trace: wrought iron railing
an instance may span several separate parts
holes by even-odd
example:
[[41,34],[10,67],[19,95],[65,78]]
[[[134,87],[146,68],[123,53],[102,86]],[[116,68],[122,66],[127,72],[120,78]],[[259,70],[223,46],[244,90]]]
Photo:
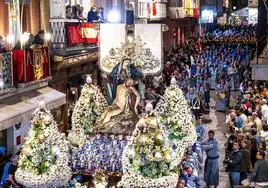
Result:
[[65,48],[67,44],[66,35],[66,29],[65,27],[66,19],[52,19],[50,20],[52,31],[52,38],[51,40],[52,48]]

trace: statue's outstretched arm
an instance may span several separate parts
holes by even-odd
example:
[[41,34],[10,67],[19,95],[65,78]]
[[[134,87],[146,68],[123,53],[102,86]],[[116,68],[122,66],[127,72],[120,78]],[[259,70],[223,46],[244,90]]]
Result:
[[130,88],[132,92],[133,92],[136,97],[135,106],[135,111],[137,114],[137,108],[140,102],[141,97],[140,96],[139,92],[133,87]]

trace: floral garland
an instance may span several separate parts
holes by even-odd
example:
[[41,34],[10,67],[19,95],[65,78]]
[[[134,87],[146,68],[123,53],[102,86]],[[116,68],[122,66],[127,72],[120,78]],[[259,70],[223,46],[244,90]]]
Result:
[[165,125],[165,130],[168,134],[169,138],[173,143],[179,147],[180,142],[187,145],[187,147],[191,146],[195,142],[196,138],[195,129],[190,109],[183,93],[179,87],[175,85],[171,85],[170,87],[166,88],[165,93],[163,97],[159,102],[156,107],[154,113],[159,117],[161,123]]
[[18,168],[15,175],[17,182],[27,187],[45,188],[52,187],[62,187],[67,186],[72,175],[71,170],[68,166],[69,154],[69,149],[67,140],[65,139],[65,135],[59,133],[56,122],[53,120],[53,116],[49,112],[44,109],[37,109],[33,115],[32,124],[25,141],[19,160]]
[[119,187],[131,187],[132,184],[135,187],[176,187],[177,182],[178,178],[178,174],[176,170],[171,166],[172,158],[172,149],[169,143],[169,141],[164,132],[163,126],[157,122],[157,118],[153,116],[144,119],[146,120],[142,119],[138,122],[131,139],[124,150],[122,159],[124,174],[121,181],[119,183]]
[[[143,120],[139,121],[133,134],[131,140],[127,145],[124,150],[122,158],[123,168],[124,174],[121,181],[119,183],[119,187],[163,187],[176,187],[178,179],[178,171],[177,166],[181,161],[187,148],[193,145],[196,140],[195,126],[194,127],[190,109],[184,96],[179,87],[172,85],[167,88],[163,97],[157,105],[155,110],[151,113],[157,117],[155,124],[157,124],[159,128],[159,132],[152,132],[148,131],[144,134],[141,130],[143,124]],[[157,145],[158,137],[161,138],[163,145]],[[156,165],[155,162],[159,162],[161,163]],[[162,136],[159,136],[160,132]],[[153,146],[150,144],[153,142]]]
[[173,154],[173,160],[171,165],[174,166],[178,165],[181,161],[184,155],[187,148],[192,146],[196,142],[197,136],[195,130],[194,121],[192,117],[190,108],[184,95],[180,88],[176,85],[172,85],[166,88],[165,93],[162,100],[158,103],[154,113],[159,117],[159,121],[163,124],[166,132],[172,144]]
[[85,144],[87,139],[87,136],[91,135],[94,130],[94,126],[96,122],[104,110],[108,105],[108,104],[105,98],[98,87],[94,86],[90,84],[85,84],[82,90],[82,93],[74,108],[72,118],[72,129],[68,136],[68,138],[71,142],[73,144],[79,146],[81,146]]

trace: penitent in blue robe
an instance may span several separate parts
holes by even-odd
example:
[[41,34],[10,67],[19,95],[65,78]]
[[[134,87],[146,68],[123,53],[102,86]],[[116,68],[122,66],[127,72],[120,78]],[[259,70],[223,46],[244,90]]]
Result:
[[219,155],[220,155],[218,143],[215,139],[212,140],[208,139],[202,142],[201,141],[202,150],[206,152],[207,157],[205,162],[204,177],[204,181],[205,181],[207,185],[212,185],[216,186],[219,185]]

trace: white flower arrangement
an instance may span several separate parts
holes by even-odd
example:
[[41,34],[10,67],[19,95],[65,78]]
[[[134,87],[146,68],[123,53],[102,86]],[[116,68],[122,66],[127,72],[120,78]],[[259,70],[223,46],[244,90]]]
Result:
[[193,121],[190,108],[184,95],[180,88],[176,85],[171,85],[170,87],[166,88],[165,93],[163,97],[157,105],[155,110],[155,114],[160,117],[160,122],[164,124],[165,130],[178,150],[176,153],[181,153],[180,149],[184,150],[194,144],[197,138]]
[[147,178],[142,176],[137,175],[133,173],[127,173],[125,174],[124,174],[121,180],[118,184],[117,186],[120,187],[130,188],[131,187],[136,187],[155,188],[174,188],[177,186],[178,178],[179,178],[178,174],[174,173],[172,173],[168,176],[164,176],[160,178],[156,179]]
[[[165,94],[159,102],[156,107],[153,113],[156,117],[158,117],[156,121],[159,127],[160,132],[164,132],[164,137],[158,140],[169,140],[168,144],[164,144],[161,148],[162,151],[172,147],[172,150],[171,154],[164,156],[159,153],[153,157],[158,161],[165,160],[169,165],[169,171],[170,169],[169,175],[155,178],[146,177],[137,172],[137,165],[132,165],[134,160],[137,155],[137,149],[132,146],[136,144],[143,145],[144,143],[148,143],[147,139],[140,136],[137,142],[138,135],[142,132],[138,129],[144,122],[143,118],[138,122],[136,128],[133,133],[132,137],[125,148],[123,154],[122,159],[123,171],[124,175],[118,185],[120,187],[148,187],[175,188],[177,185],[178,177],[178,173],[171,172],[172,169],[176,169],[178,164],[181,162],[187,148],[191,147],[195,142],[197,137],[195,131],[195,126],[194,128],[191,112],[186,100],[182,92],[179,87],[172,85],[166,89]],[[152,152],[147,152],[147,155],[150,159],[150,153]],[[142,161],[139,165],[144,165]],[[180,135],[176,134],[179,133]]]
[[87,136],[90,136],[94,129],[95,124],[98,119],[108,105],[108,104],[105,98],[101,92],[99,88],[91,84],[85,84],[82,90],[81,95],[79,99],[76,103],[73,111],[72,120],[72,129],[69,134],[68,137],[72,144],[79,146],[80,146],[84,145],[87,139]]
[[[176,187],[178,179],[178,174],[171,172],[169,166],[171,166],[172,158],[172,151],[171,146],[167,137],[164,132],[164,127],[158,122],[156,117],[151,116],[144,119],[142,118],[137,124],[132,136],[124,150],[122,158],[123,171],[124,175],[118,185],[120,187],[158,187],[165,188]],[[140,156],[144,156],[143,160],[140,159]],[[142,167],[144,169],[142,171],[138,168]],[[163,170],[162,166],[165,167]]]
[[44,109],[37,109],[34,114],[32,121],[32,125],[29,131],[22,149],[22,152],[19,158],[18,168],[15,174],[16,181],[26,187],[38,188],[61,187],[65,187],[67,186],[72,175],[71,173],[71,169],[68,165],[69,157],[69,145],[66,139],[64,134],[61,134],[58,130],[56,122],[53,120],[53,116],[49,112]]

